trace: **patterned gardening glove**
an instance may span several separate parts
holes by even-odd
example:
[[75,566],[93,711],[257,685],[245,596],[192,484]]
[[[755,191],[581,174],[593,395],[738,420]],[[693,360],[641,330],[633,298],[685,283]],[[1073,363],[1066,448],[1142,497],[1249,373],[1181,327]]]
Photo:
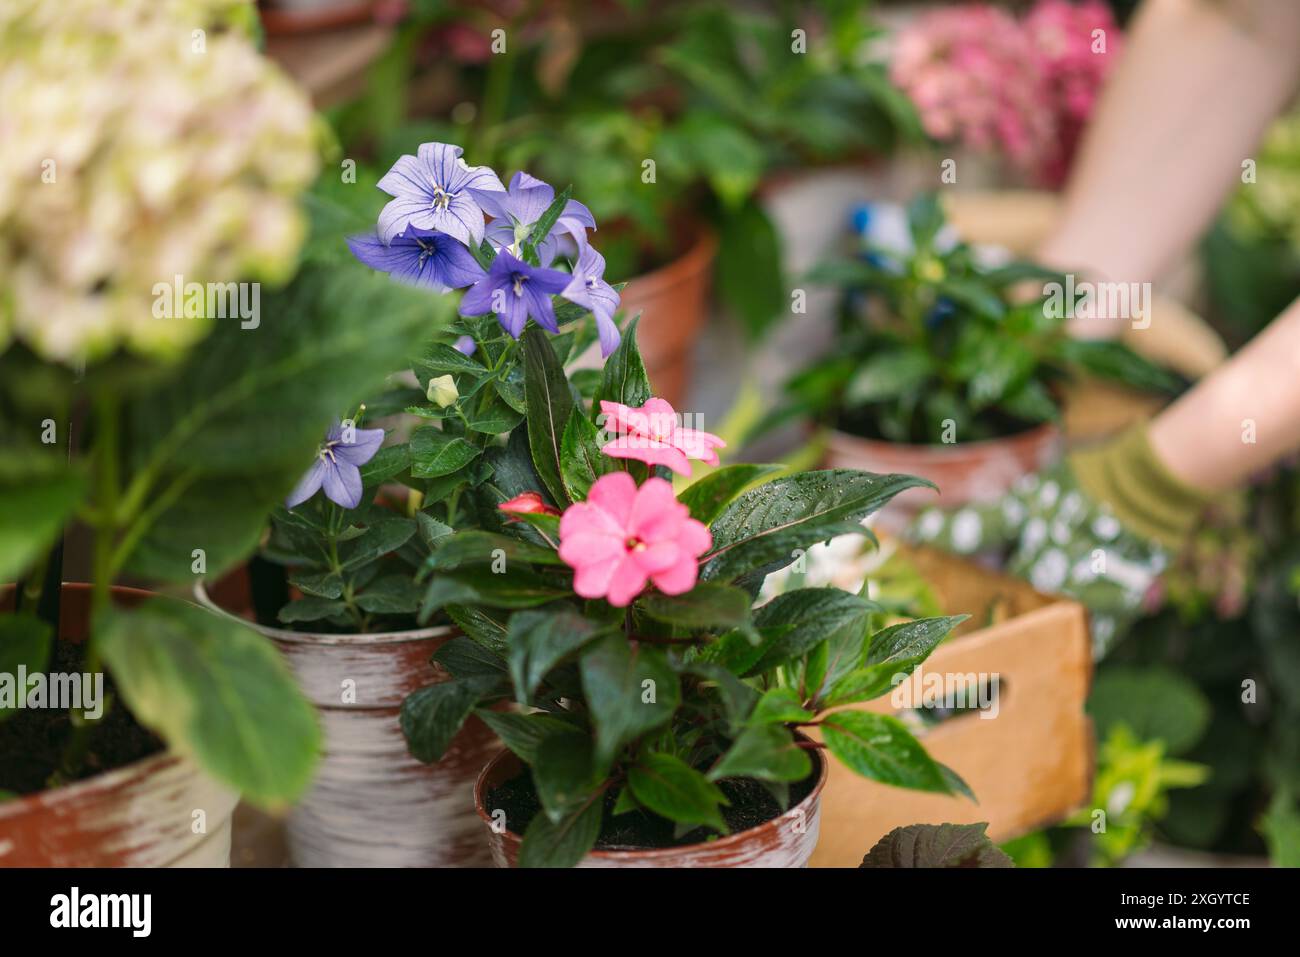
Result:
[[1049,470],[1023,477],[1000,502],[968,506],[945,512],[933,507],[919,515],[909,530],[910,539],[964,555],[1011,547],[1007,569],[1041,591],[1063,593],[1080,601],[1090,612],[1094,656],[1100,657],[1150,605],[1158,579],[1194,528],[1210,497],[1172,477],[1150,449],[1145,422],[1097,447],[1074,453]]

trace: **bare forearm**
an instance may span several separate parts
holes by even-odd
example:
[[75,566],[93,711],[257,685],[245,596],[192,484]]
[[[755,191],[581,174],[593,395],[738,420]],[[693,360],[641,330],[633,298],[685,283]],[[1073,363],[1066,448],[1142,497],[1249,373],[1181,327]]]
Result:
[[1174,475],[1195,488],[1211,491],[1232,488],[1300,446],[1300,299],[1295,300],[1285,312],[1235,356],[1161,414],[1151,424],[1149,436],[1153,450]]
[[[1240,181],[1241,164],[1294,91],[1300,74],[1300,3],[1295,0],[1148,0],[1135,20],[1121,62],[1107,86],[1079,155],[1066,195],[1061,227],[1039,252],[1047,264],[1115,281],[1151,282],[1202,234],[1231,188]],[[1075,332],[1086,335],[1114,335],[1123,319]]]

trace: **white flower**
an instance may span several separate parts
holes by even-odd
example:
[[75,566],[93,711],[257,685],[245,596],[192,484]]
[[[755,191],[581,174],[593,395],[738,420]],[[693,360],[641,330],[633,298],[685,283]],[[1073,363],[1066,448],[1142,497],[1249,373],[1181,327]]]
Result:
[[212,283],[285,278],[293,267],[305,228],[295,198],[312,181],[318,162],[315,119],[307,99],[233,25],[254,23],[256,15],[247,0],[8,0],[0,8],[0,282],[10,296],[0,300],[0,350],[15,337],[46,358],[71,364],[103,357],[120,347],[147,356],[168,358],[207,333],[210,319],[155,319],[153,288],[180,275],[187,282]]

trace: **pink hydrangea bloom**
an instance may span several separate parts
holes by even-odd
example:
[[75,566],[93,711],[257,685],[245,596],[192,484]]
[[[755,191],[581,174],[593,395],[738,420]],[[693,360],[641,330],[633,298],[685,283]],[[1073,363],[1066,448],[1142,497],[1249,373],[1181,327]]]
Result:
[[[1062,0],[1041,0],[1021,23],[1004,10],[982,3],[942,9],[921,16],[897,34],[890,77],[915,103],[927,133],[939,141],[957,142],[979,151],[997,151],[1040,183],[1055,185],[1064,178],[1082,129],[1119,48],[1120,33],[1106,5],[1099,0],[1075,4]],[[1105,52],[1094,52],[1093,30],[1105,30]]]
[[653,466],[662,464],[678,474],[691,475],[691,468],[688,459],[696,459],[715,466],[719,461],[716,449],[727,445],[722,439],[708,432],[680,427],[675,410],[666,400],[651,397],[641,408],[632,408],[619,403],[601,401],[601,408],[606,417],[605,428],[611,431],[623,433],[602,448],[602,452],[616,458],[635,459]]
[[625,607],[652,582],[663,594],[683,594],[695,586],[699,559],[712,545],[711,534],[704,524],[690,517],[688,508],[676,500],[669,482],[652,477],[639,487],[629,473],[620,471],[602,476],[591,487],[586,501],[573,504],[561,516],[559,557],[575,569],[574,592],[585,598],[605,598],[612,606]]

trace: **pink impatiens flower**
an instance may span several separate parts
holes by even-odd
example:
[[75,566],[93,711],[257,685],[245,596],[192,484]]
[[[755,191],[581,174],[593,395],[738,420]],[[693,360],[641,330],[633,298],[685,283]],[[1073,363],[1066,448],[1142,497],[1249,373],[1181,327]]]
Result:
[[715,466],[720,462],[715,449],[727,446],[722,439],[708,432],[680,427],[673,407],[663,399],[651,398],[641,407],[635,409],[619,403],[601,401],[601,408],[606,417],[604,426],[611,431],[624,433],[603,447],[601,452],[616,458],[635,459],[653,466],[662,465],[679,474],[691,475],[691,467],[687,459],[696,459]]
[[620,471],[601,476],[591,487],[586,501],[573,504],[561,516],[559,557],[575,569],[574,592],[585,598],[605,598],[612,606],[625,607],[652,582],[663,594],[676,595],[689,591],[696,583],[699,557],[712,546],[711,534],[704,524],[690,517],[688,508],[676,500],[669,482],[653,476],[639,487],[629,473]]

